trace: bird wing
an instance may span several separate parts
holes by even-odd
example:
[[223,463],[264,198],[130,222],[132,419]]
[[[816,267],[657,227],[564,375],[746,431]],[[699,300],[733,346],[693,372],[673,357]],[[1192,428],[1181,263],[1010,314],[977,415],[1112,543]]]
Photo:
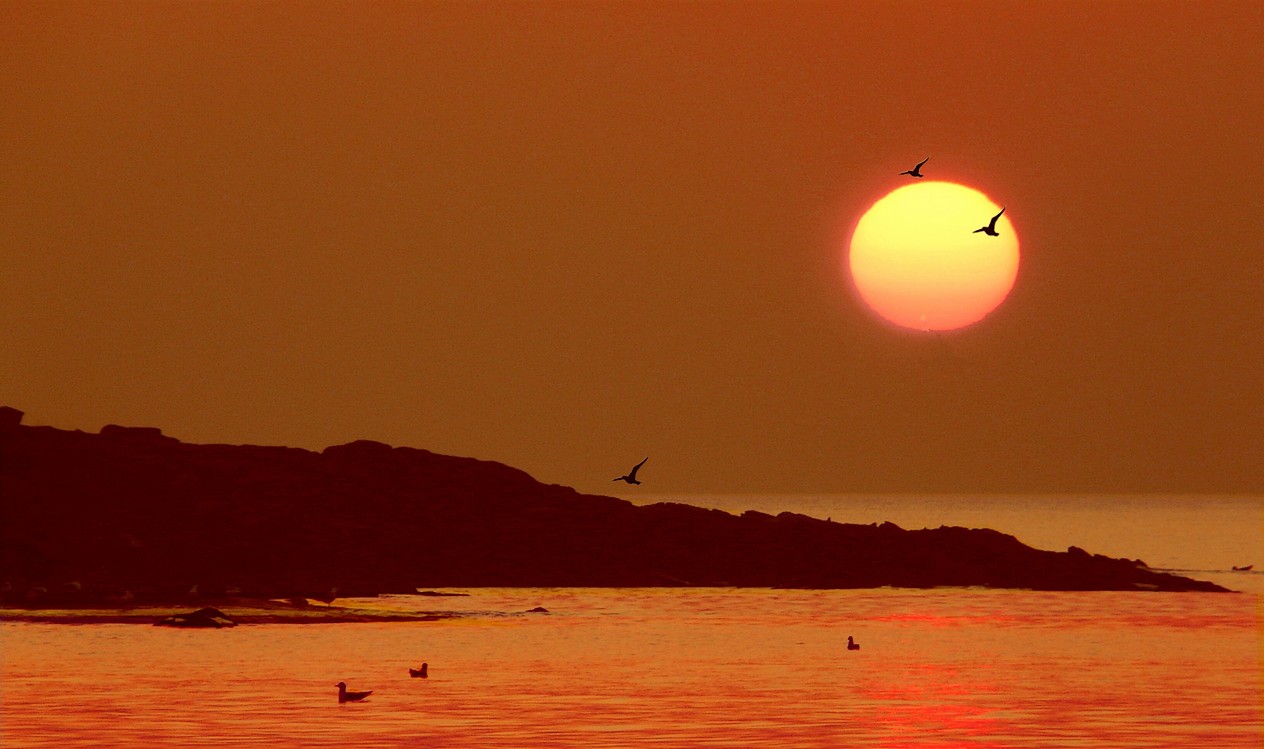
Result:
[[990,225],[994,229],[996,222],[1005,211],[1004,206],[999,213],[994,216],[991,220]]
[[914,170],[918,170],[923,165],[928,162],[930,157],[929,156],[925,158],[925,159],[918,163]]
[[638,469],[648,460],[648,456],[635,466],[629,473],[628,478],[635,479]]

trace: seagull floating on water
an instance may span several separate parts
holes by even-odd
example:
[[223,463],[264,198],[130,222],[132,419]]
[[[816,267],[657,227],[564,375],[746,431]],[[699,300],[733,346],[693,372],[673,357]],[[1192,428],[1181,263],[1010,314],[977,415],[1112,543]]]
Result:
[[848,640],[847,647],[848,650],[859,650],[860,648],[859,644],[855,643],[852,636],[848,636]]
[[921,178],[924,176],[920,171],[921,167],[931,158],[929,156],[920,162],[911,170],[906,171],[899,173],[902,175],[909,175],[916,178]]
[[336,685],[339,690],[338,699],[340,703],[359,701],[363,700],[372,694],[372,690],[360,692],[353,692],[347,691],[345,682],[340,682]]
[[412,678],[428,678],[428,663],[423,663],[420,669],[415,669],[409,668],[409,673]]
[[636,475],[639,468],[648,460],[648,456],[639,463],[627,474],[613,479],[613,481],[624,481],[630,484],[638,485],[643,483],[636,479]]
[[982,232],[990,236],[999,236],[999,234],[996,230],[996,223],[1000,216],[1005,212],[1005,208],[1003,207],[1000,212],[993,217],[990,222],[989,225],[975,230],[971,233],[977,233]]

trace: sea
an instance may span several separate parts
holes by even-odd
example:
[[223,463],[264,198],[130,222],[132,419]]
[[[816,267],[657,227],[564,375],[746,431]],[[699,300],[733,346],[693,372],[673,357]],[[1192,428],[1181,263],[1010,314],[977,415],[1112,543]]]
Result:
[[[971,588],[842,590],[790,590],[750,588],[462,589],[457,597],[399,596],[344,601],[358,607],[456,615],[432,621],[342,624],[259,624],[219,630],[178,630],[133,624],[0,623],[0,747],[644,747],[1264,747],[1264,496],[1169,497],[745,496],[640,496],[637,502],[676,501],[734,511],[793,512],[855,524],[890,521],[907,528],[953,525],[996,528],[1038,548],[1062,550],[1072,545],[1218,583],[1235,593],[1047,592]],[[338,704],[335,684],[373,692],[364,702]],[[429,679],[410,678],[407,670],[428,662]]]

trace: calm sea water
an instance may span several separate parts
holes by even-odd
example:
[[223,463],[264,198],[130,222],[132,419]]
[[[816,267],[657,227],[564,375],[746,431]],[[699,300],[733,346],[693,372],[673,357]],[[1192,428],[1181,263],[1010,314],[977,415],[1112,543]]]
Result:
[[[134,625],[1,624],[0,743],[3,747],[202,746],[423,747],[1261,747],[1262,600],[1257,575],[1216,571],[1194,575],[1251,591],[1239,594],[1053,593],[969,589],[837,591],[738,589],[473,589],[469,598],[396,597],[355,603],[389,609],[462,611],[464,618],[418,623],[242,626],[231,630],[185,631]],[[1191,510],[1183,501],[1132,505],[1128,534],[1185,538],[1193,522],[1221,532],[1170,557],[1174,566],[1222,571],[1218,554],[1244,565],[1260,560],[1260,500],[1236,500]],[[1031,530],[1006,526],[994,513],[985,523],[1051,549],[1071,544],[1161,563],[1144,542],[1116,552],[1066,529],[1049,528],[1051,517],[1032,512]],[[338,705],[334,683],[376,691],[365,703]],[[848,500],[820,506],[830,518],[868,522]],[[906,519],[901,525],[974,524],[927,505],[928,521]],[[409,679],[406,668],[429,661],[431,679]],[[1096,517],[1088,505],[1070,514],[1081,519]],[[848,634],[863,645],[860,651],[845,650]],[[1041,544],[1033,534],[1042,527],[1052,541]],[[882,518],[901,522],[892,506]],[[522,613],[544,605],[549,614]]]

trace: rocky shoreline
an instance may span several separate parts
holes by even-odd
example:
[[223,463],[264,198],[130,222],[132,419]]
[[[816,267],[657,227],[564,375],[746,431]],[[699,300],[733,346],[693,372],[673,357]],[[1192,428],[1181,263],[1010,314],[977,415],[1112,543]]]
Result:
[[171,601],[212,601],[226,598],[331,600],[394,593],[414,594],[419,588],[736,586],[741,587],[840,588],[974,586],[1044,590],[1226,591],[1216,584],[1151,570],[1138,560],[1114,559],[1073,547],[1061,552],[1034,549],[995,530],[948,527],[910,531],[889,523],[866,525],[837,523],[785,512],[776,516],[750,511],[739,515],[669,502],[646,506],[538,482],[523,471],[498,463],[364,441],[313,451],[282,447],[188,444],[164,435],[159,429],[107,426],[96,434],[25,425],[17,409],[0,409],[0,604],[68,608],[91,604],[115,608]]

